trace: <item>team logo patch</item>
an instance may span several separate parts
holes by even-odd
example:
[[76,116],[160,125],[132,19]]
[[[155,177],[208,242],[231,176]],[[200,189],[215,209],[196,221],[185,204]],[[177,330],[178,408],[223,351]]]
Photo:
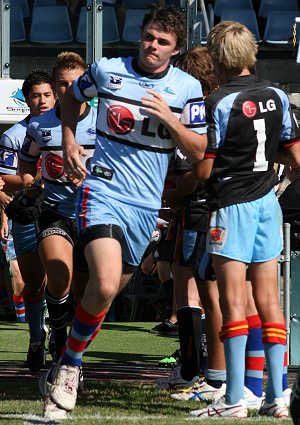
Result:
[[88,133],[88,134],[94,136],[96,133],[96,129],[93,127],[89,128],[85,131]]
[[45,144],[46,143],[53,139],[52,138],[51,130],[47,129],[43,129],[45,130],[41,130],[41,134],[42,140]]
[[252,101],[245,101],[242,106],[242,110],[243,114],[246,118],[253,118],[257,113],[257,108],[256,104]]
[[9,166],[13,166],[14,162],[15,156],[14,152],[5,150],[6,149],[0,149],[0,162],[4,165]]
[[151,89],[154,88],[154,84],[145,82],[140,82],[139,85],[143,88],[147,89]]
[[92,175],[102,178],[106,179],[107,180],[111,180],[113,176],[114,172],[113,170],[103,167],[99,165],[95,165],[93,168],[92,173]]
[[58,155],[52,153],[48,153],[45,159],[45,167],[48,174],[51,178],[57,179],[63,175],[63,158]]
[[206,120],[205,112],[205,108],[204,101],[200,101],[202,102],[197,102],[189,104],[190,122],[192,124],[205,124]]
[[109,89],[114,91],[119,90],[121,89],[122,77],[118,76],[111,75],[110,78],[110,80],[108,86]]
[[168,94],[172,95],[176,95],[176,94],[172,89],[171,87],[165,87],[162,91]]
[[225,229],[222,227],[213,227],[209,229],[209,238],[210,244],[218,245],[222,245],[225,235]]
[[134,117],[130,110],[123,106],[119,105],[113,105],[107,109],[107,123],[110,130],[115,133],[119,135],[125,135],[129,133],[133,130],[134,126]]

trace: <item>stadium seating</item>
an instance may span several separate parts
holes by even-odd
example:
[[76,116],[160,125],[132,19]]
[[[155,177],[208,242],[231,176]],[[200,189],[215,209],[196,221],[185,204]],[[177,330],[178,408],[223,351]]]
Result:
[[26,39],[26,35],[22,7],[20,6],[11,6],[10,11],[10,41],[13,42],[18,42],[25,41]]
[[178,8],[182,7],[182,5],[181,0],[165,0],[165,4],[168,5],[174,5],[176,7],[180,7]]
[[67,43],[73,41],[73,36],[67,6],[41,6],[33,8],[29,39],[33,42],[46,44]]
[[28,0],[10,0],[10,5],[11,7],[20,6],[22,11],[23,18],[29,17],[30,16],[30,12]]
[[[104,6],[103,11],[103,44],[112,43],[120,41],[120,37],[117,22],[115,11],[114,7]],[[80,10],[79,20],[76,32],[76,40],[80,43],[86,43],[87,16],[87,12],[86,7],[82,7]]]
[[253,10],[253,5],[252,0],[215,0],[213,7],[214,12],[214,16],[221,17],[223,10],[234,9],[241,9],[239,10],[246,9]]
[[135,8],[142,9],[147,9],[156,4],[158,4],[158,0],[122,0],[122,5],[127,9],[137,9]]
[[57,6],[57,1],[55,0],[34,0],[33,7],[34,9],[34,7],[49,6]]
[[270,12],[273,11],[285,10],[288,11],[297,11],[299,10],[298,5],[298,1],[296,0],[260,0],[260,4],[258,13],[258,17],[267,18]]
[[[293,36],[293,26],[295,21],[295,17],[300,13],[296,11],[270,11],[267,20],[264,34],[263,39],[264,42],[272,44],[288,44],[288,42],[292,40]],[[296,40],[299,41],[299,35]]]
[[124,26],[122,34],[122,39],[127,42],[131,42],[136,43],[140,41],[141,26],[143,19],[144,15],[150,10],[148,9],[127,9],[125,18],[124,22]]
[[221,21],[229,21],[227,20],[239,22],[247,27],[253,34],[257,42],[262,42],[261,37],[259,31],[257,19],[256,14],[254,10],[237,10],[225,9],[227,10],[223,10],[221,17]]

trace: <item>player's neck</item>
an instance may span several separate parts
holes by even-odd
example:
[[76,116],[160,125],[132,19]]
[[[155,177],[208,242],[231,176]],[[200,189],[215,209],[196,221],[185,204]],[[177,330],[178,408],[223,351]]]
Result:
[[244,68],[240,74],[238,75],[240,76],[244,76],[251,75],[251,73],[249,69],[248,68]]

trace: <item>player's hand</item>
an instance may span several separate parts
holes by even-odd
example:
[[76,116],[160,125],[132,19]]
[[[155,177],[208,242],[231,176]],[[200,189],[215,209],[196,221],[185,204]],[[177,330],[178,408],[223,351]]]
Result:
[[167,126],[171,125],[174,120],[178,121],[175,115],[171,110],[162,95],[157,92],[153,90],[146,90],[151,96],[147,97],[143,96],[141,99],[142,104],[146,107],[144,109],[153,115],[155,115],[163,124]]
[[3,210],[12,200],[12,197],[1,191],[0,192],[0,206]]
[[86,155],[84,148],[76,143],[72,143],[67,145],[64,150],[64,172],[67,179],[69,181],[76,186],[80,186],[82,182],[85,178],[87,174],[87,170],[80,159],[80,156],[85,157]]
[[2,190],[5,184],[4,179],[3,181],[2,177],[0,177],[0,190]]

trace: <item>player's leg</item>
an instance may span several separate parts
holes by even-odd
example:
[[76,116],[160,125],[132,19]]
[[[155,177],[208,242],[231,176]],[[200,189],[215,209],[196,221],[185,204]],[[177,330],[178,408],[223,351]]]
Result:
[[45,366],[46,354],[45,344],[46,334],[44,327],[45,323],[45,310],[46,308],[44,296],[45,282],[45,273],[37,251],[37,242],[34,224],[25,224],[13,223],[13,233],[18,263],[25,286],[24,291],[24,301],[26,309],[26,316],[29,328],[29,337],[30,339],[27,357],[27,363],[30,370],[36,372]]

